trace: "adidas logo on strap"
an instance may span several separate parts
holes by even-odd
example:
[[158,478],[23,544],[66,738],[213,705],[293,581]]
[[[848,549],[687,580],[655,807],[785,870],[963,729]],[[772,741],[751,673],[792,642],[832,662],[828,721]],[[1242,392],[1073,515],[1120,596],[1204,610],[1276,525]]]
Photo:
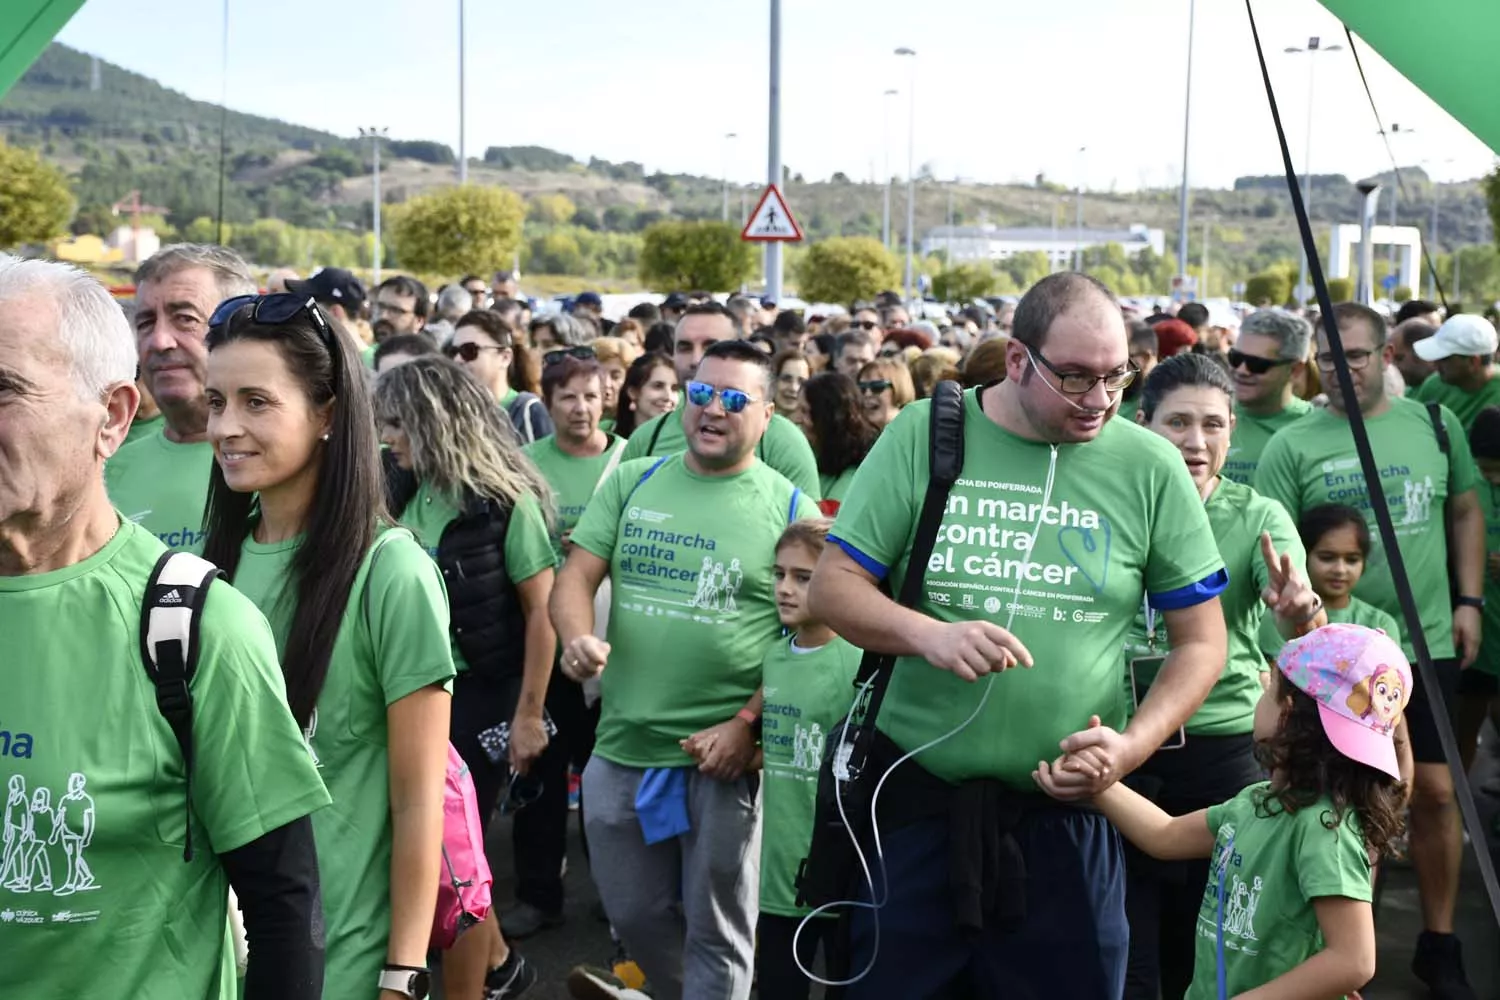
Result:
[[159,603],[164,605],[169,604],[182,604],[183,600],[177,589],[173,589],[164,595],[159,599]]

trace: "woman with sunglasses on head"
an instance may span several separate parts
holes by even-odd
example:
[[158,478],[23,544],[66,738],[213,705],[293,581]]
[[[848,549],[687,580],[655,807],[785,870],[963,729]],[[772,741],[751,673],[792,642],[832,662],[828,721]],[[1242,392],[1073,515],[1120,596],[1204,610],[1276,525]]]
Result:
[[899,413],[902,408],[916,399],[915,390],[907,363],[898,359],[880,358],[866,364],[860,369],[857,382],[861,397],[864,416],[877,430],[883,430]]
[[814,453],[819,473],[822,499],[819,505],[825,516],[835,516],[860,464],[873,446],[880,431],[865,417],[857,385],[848,377],[831,370],[814,375],[803,387],[793,418],[805,433]]
[[280,653],[290,708],[303,729],[333,803],[312,816],[321,872],[327,948],[324,996],[328,1000],[394,1000],[408,993],[388,985],[424,975],[440,866],[451,681],[455,672],[448,639],[448,608],[440,575],[408,532],[393,527],[387,518],[366,373],[352,341],[318,306],[301,296],[285,294],[231,298],[215,311],[207,337],[207,432],[216,459],[210,475],[204,553],[270,620]]
[[[438,563],[452,608],[451,641],[457,673],[450,740],[471,769],[481,820],[487,824],[511,770],[518,776],[511,783],[512,798],[523,804],[546,792],[534,775],[550,744],[546,710],[556,639],[546,613],[555,564],[548,520],[552,499],[544,479],[522,452],[505,419],[485,391],[464,369],[442,359],[425,357],[389,371],[377,381],[374,412],[381,437],[400,466],[413,472],[416,493],[398,499],[394,512]],[[515,996],[535,977],[522,958],[507,947],[494,913],[480,928],[463,936],[444,958],[444,984],[449,996],[463,1000]],[[560,892],[561,852],[543,861],[526,856],[529,845],[546,838],[526,812],[517,812],[514,836],[519,893],[534,875]]]
[[614,432],[620,438],[629,439],[636,428],[658,416],[676,410],[680,397],[680,389],[674,362],[670,355],[657,351],[647,353],[634,361],[627,372],[619,402]]
[[[1273,615],[1278,631],[1287,639],[1312,631],[1328,621],[1322,603],[1301,572],[1306,556],[1294,524],[1282,506],[1221,475],[1236,422],[1233,412],[1234,386],[1222,363],[1212,356],[1188,353],[1169,358],[1155,367],[1140,392],[1136,422],[1176,445],[1202,498],[1230,582],[1219,597],[1228,634],[1228,654],[1222,676],[1177,738],[1169,741],[1124,781],[1174,816],[1220,803],[1263,778],[1252,738],[1256,705],[1261,696],[1267,664],[1259,649],[1262,616]],[[1206,860],[1159,862],[1128,846],[1126,911],[1131,931],[1125,997],[1129,1000],[1181,1000],[1192,979],[1197,920],[1209,867]],[[1157,609],[1143,606],[1126,641],[1123,679],[1127,709],[1140,704],[1169,650],[1163,618]]]
[[445,349],[447,356],[460,362],[505,410],[522,442],[530,443],[552,432],[552,425],[545,408],[536,393],[536,379],[533,362],[525,346],[516,339],[514,332],[497,313],[476,309],[458,319],[452,339]]

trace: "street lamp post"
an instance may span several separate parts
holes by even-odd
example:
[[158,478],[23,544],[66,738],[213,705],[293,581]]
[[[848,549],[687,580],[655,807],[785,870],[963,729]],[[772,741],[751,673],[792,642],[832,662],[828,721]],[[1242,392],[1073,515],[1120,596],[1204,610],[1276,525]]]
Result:
[[1087,147],[1080,147],[1078,151],[1078,173],[1076,191],[1075,244],[1073,270],[1082,272],[1083,268],[1082,254],[1083,250],[1083,212],[1084,156]]
[[[1316,57],[1309,58],[1309,80],[1307,104],[1306,141],[1304,151],[1303,196],[1310,222],[1312,215],[1311,197],[1313,188],[1313,176],[1311,170],[1311,147],[1313,128]],[[1319,36],[1309,37],[1306,48],[1290,46],[1283,49],[1286,54],[1306,53],[1311,57],[1315,57],[1318,53],[1342,51],[1342,46],[1337,44],[1321,48]],[[1305,248],[1301,255],[1298,285],[1296,297],[1299,304],[1305,303],[1310,291],[1308,287],[1309,271]]]
[[466,87],[465,62],[466,35],[465,30],[465,0],[458,0],[459,45],[458,50],[459,94],[458,106],[459,120],[458,163],[458,181],[461,186],[467,183],[466,129],[465,98]]
[[893,89],[886,89],[883,96],[883,113],[884,125],[883,129],[884,189],[882,224],[882,244],[888,251],[890,248],[892,178],[890,163],[890,124],[891,98],[898,95],[900,91]]
[[725,134],[722,181],[722,220],[726,223],[729,219],[729,169],[730,151],[733,141],[737,139],[737,134],[732,132]]
[[[1189,0],[1189,14],[1187,60],[1187,75],[1185,91],[1183,138],[1182,174],[1179,203],[1178,259],[1180,275],[1186,280],[1188,266],[1189,174],[1190,119],[1195,9],[1195,0]],[[1182,291],[1186,292],[1186,283],[1184,279]]]
[[[1399,180],[1399,160],[1393,164],[1393,177],[1390,192],[1390,218],[1391,238],[1388,248],[1388,274],[1396,275],[1397,253],[1395,229],[1398,223],[1397,210],[1397,199],[1400,187]],[[1409,128],[1404,129],[1397,123],[1393,123],[1390,130],[1391,138],[1411,135],[1417,130]],[[1391,296],[1395,292],[1393,285]]]
[[[768,183],[781,186],[783,168],[781,155],[780,114],[781,84],[781,0],[770,0],[770,44],[768,110]],[[766,292],[772,300],[779,302],[782,298],[783,268],[782,244],[777,241],[766,242],[764,259]]]
[[372,204],[373,220],[372,287],[378,286],[381,282],[381,271],[383,255],[381,217],[382,206],[381,183],[381,142],[388,134],[388,128],[380,127],[359,127],[359,137],[371,139],[373,148],[373,200]]
[[906,248],[904,290],[905,301],[909,304],[913,301],[914,265],[915,187],[914,154],[915,105],[916,51],[908,46],[895,49],[895,56],[911,58],[911,72],[908,92],[909,108],[907,206]]

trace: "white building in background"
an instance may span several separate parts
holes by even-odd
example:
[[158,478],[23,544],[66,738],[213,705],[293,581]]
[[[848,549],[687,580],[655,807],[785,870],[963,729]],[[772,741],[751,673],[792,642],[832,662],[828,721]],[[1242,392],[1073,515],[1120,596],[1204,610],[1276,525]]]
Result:
[[1129,257],[1149,248],[1159,255],[1164,255],[1164,231],[1136,224],[1124,229],[1105,229],[1085,228],[1080,231],[1070,227],[1004,228],[992,225],[977,226],[941,226],[930,229],[920,245],[923,256],[943,251],[953,263],[1003,261],[1018,253],[1040,252],[1046,255],[1054,270],[1070,268],[1075,249],[1088,249],[1111,243],[1119,244]]
[[118,226],[106,239],[107,246],[119,249],[125,262],[139,264],[155,254],[161,247],[161,240],[152,227],[144,227],[135,228],[129,225]]

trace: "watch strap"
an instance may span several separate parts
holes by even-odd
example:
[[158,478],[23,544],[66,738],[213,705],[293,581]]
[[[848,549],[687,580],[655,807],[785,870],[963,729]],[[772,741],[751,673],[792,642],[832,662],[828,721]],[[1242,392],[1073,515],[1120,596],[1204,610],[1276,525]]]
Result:
[[426,989],[420,985],[426,976],[426,970],[412,967],[387,966],[381,970],[377,988],[402,994],[415,1000],[426,1000]]
[[1455,605],[1461,607],[1469,607],[1481,610],[1485,609],[1486,603],[1485,598],[1465,595],[1461,595],[1456,598]]

